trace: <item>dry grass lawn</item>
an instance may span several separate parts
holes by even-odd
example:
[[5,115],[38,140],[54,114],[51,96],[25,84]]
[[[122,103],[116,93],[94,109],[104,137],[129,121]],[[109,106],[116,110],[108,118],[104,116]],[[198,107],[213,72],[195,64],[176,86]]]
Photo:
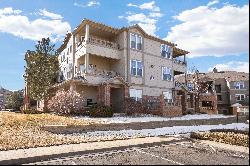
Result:
[[102,123],[98,121],[84,120],[79,120],[68,117],[59,116],[55,115],[47,114],[26,114],[6,112],[0,112],[0,150],[7,150],[25,148],[35,147],[42,146],[46,146],[64,144],[75,143],[86,142],[86,139],[74,136],[69,137],[62,135],[57,135],[41,129],[41,127],[48,125],[73,125],[80,126],[84,127],[84,126],[93,124]]

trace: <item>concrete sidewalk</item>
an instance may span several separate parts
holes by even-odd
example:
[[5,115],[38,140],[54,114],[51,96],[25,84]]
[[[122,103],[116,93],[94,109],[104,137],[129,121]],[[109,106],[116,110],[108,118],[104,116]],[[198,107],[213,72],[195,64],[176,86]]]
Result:
[[113,149],[125,147],[129,147],[143,145],[145,146],[151,144],[162,143],[166,143],[177,142],[183,140],[182,138],[178,137],[149,137],[145,138],[139,138],[124,140],[120,140],[100,142],[85,143],[77,144],[64,145],[45,147],[32,148],[28,149],[23,149],[4,151],[0,151],[0,165],[7,164],[22,164],[40,161],[43,160],[47,160],[51,158],[59,157],[63,157],[80,154],[96,152],[102,150],[104,151],[108,149]]

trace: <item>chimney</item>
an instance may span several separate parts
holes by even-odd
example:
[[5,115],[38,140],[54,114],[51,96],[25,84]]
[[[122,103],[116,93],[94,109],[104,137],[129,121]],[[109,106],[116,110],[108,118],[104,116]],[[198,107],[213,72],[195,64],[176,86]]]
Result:
[[218,73],[218,71],[216,67],[213,69],[213,73]]

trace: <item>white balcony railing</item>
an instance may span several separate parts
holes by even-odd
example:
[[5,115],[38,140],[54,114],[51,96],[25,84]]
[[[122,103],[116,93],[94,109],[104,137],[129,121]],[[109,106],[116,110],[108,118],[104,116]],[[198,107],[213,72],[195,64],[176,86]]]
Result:
[[185,65],[187,64],[183,61],[177,59],[173,59],[173,63],[178,64]]
[[[105,40],[95,37],[90,37],[87,42],[88,43],[89,43],[105,47],[115,49],[119,49],[119,44],[115,43],[116,42],[112,42]],[[78,42],[76,46],[77,48],[80,47],[81,47],[82,43],[87,41],[84,40],[86,39],[82,37],[80,42]]]
[[118,73],[118,72],[106,70],[101,70],[91,67],[89,67],[88,72],[89,73],[85,73],[85,70],[79,71],[77,75],[80,76],[86,77],[84,76],[88,75],[95,76],[99,77],[98,76],[111,78],[117,76],[121,75]]

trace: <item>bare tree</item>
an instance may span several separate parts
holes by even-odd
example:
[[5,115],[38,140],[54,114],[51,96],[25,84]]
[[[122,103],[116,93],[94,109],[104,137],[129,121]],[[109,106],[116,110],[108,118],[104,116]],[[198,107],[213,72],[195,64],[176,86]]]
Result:
[[199,106],[200,98],[201,94],[206,93],[208,91],[209,85],[207,81],[200,77],[201,76],[198,69],[194,66],[191,68],[192,76],[193,76],[192,79],[191,83],[193,84],[193,90],[195,105],[195,112],[200,112]]

